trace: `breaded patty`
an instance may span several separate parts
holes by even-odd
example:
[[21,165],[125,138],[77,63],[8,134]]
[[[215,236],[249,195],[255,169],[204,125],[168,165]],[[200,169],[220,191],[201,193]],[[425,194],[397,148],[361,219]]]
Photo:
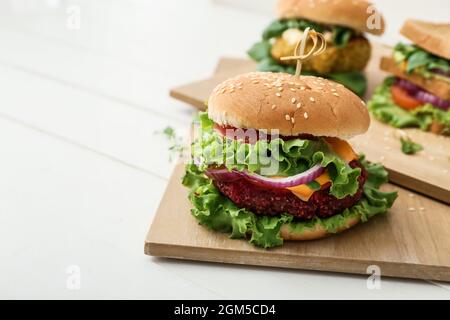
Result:
[[[304,62],[303,67],[304,70],[317,72],[321,74],[340,72],[361,71],[366,67],[371,55],[371,46],[368,40],[361,36],[351,40],[345,48],[338,48],[328,42],[325,52]],[[280,58],[286,56],[291,56],[294,54],[295,44],[291,44],[285,39],[281,37],[276,39],[272,47],[271,52],[272,56],[281,64],[295,65],[296,61],[281,61]],[[307,53],[311,48],[313,43],[308,43],[305,50]]]

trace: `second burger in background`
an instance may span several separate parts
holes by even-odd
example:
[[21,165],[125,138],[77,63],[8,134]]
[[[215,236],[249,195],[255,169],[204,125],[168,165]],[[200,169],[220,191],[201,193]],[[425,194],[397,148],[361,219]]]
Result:
[[384,83],[377,88],[368,106],[370,111],[380,120],[398,128],[417,127],[425,131],[430,131],[437,134],[450,135],[450,24],[438,24],[409,19],[403,26],[400,32],[416,44],[407,44],[399,43],[394,49],[392,57],[384,57],[381,62],[381,69],[394,75],[386,79]]
[[[360,72],[365,69],[371,55],[371,46],[364,34],[365,32],[377,35],[381,35],[384,31],[384,19],[374,8],[371,3],[363,0],[279,0],[277,8],[279,19],[270,24],[263,32],[262,40],[254,45],[248,52],[249,56],[258,63],[258,71],[283,72],[294,74],[295,70],[295,61],[282,61],[281,57],[290,55],[307,27],[324,34],[327,41],[327,50],[322,54],[304,62],[303,67],[303,74],[318,75],[331,79],[344,85],[360,96],[364,95],[367,85],[366,77]],[[313,45],[308,43],[307,47]]]

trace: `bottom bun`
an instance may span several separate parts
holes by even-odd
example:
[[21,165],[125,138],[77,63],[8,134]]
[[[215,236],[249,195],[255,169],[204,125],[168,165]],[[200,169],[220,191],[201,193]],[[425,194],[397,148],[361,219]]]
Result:
[[335,233],[331,233],[326,230],[320,223],[315,224],[313,228],[306,228],[300,232],[292,230],[289,224],[284,224],[281,228],[280,235],[284,240],[293,241],[302,241],[315,240],[327,237],[333,234],[339,233],[351,228],[356,225],[360,222],[360,216],[356,217],[347,217],[345,225],[337,229]]

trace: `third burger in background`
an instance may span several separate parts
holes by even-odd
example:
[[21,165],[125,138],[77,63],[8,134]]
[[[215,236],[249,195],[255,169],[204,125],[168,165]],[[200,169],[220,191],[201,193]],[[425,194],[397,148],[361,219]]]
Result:
[[[314,57],[303,63],[303,74],[318,75],[331,79],[344,85],[360,96],[364,95],[367,85],[366,79],[362,72],[365,68],[371,56],[371,46],[364,33],[380,35],[384,32],[384,19],[369,2],[362,0],[279,0],[277,8],[279,19],[270,24],[263,32],[262,40],[254,45],[248,52],[250,57],[258,63],[258,71],[285,72],[293,74],[295,70],[295,61],[282,61],[281,57],[290,55],[307,27],[324,34],[327,41],[327,49],[322,55]],[[313,45],[309,43],[307,47]]]
[[368,104],[369,109],[376,118],[397,128],[416,127],[442,135],[450,135],[450,24],[437,24],[414,20],[407,20],[400,32],[416,44],[407,44],[399,43],[394,49],[392,57],[384,57],[381,62],[381,69],[395,75],[388,78],[376,89],[372,99]]

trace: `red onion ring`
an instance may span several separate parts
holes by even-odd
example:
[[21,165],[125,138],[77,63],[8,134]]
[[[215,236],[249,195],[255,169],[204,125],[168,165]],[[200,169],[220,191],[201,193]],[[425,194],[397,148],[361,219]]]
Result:
[[415,93],[414,98],[415,98],[420,101],[425,103],[429,103],[436,107],[444,110],[448,110],[450,107],[450,102],[440,98],[428,92],[421,90],[420,90]]
[[229,171],[225,168],[226,169],[209,169],[205,171],[205,174],[210,178],[217,181],[226,182],[233,182],[242,179],[242,174],[238,171],[237,170]]
[[449,77],[450,79],[450,71],[446,71],[438,68],[432,68],[434,69],[430,69],[430,71],[436,74],[443,75],[441,76]]
[[434,95],[422,89],[416,85],[404,79],[397,78],[396,85],[407,91],[410,96],[424,103],[429,103],[436,107],[447,111],[450,107],[450,102]]
[[401,78],[396,78],[396,82],[395,84],[397,85],[408,92],[409,94],[414,95],[417,91],[422,90],[418,86],[412,83],[411,82]]
[[325,168],[321,167],[319,164],[306,171],[291,177],[281,178],[270,178],[246,171],[241,172],[234,170],[230,172],[226,169],[209,169],[204,173],[209,177],[217,181],[230,182],[244,178],[249,181],[262,186],[279,189],[293,187],[300,185],[309,183],[313,181],[325,172]]

